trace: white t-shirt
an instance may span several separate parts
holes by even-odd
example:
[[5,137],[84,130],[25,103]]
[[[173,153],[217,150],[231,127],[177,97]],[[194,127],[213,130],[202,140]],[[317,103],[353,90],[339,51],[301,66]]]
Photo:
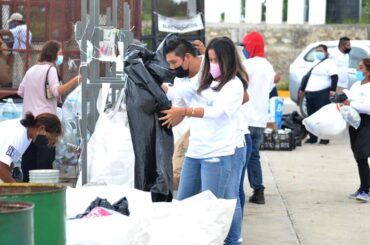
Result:
[[[187,77],[183,78],[175,78],[173,87],[168,90],[170,91],[180,91],[185,89],[186,91],[186,87],[192,87],[191,84],[198,84],[199,73],[196,74],[196,75],[191,78]],[[172,129],[174,137],[174,142],[175,142],[190,128],[189,121],[187,117],[185,117],[182,121],[182,122],[177,125]],[[175,94],[174,93],[171,99],[172,101],[172,105],[175,107],[190,107],[191,98],[183,98],[179,97]]]
[[[198,73],[191,78],[187,77],[181,78],[176,77],[173,86],[168,87],[167,97],[172,101],[172,106],[177,107],[190,107],[192,98],[196,91],[199,86],[199,80],[201,75],[201,71],[203,64],[204,56],[199,56],[202,60]],[[176,142],[190,127],[188,119],[185,117],[182,122],[174,127],[173,128],[174,142]]]
[[[226,83],[220,91],[215,91],[211,88],[216,86],[220,83],[214,80],[209,88],[202,91],[201,95],[195,94],[190,104],[194,107],[204,107],[204,118],[189,117],[190,130],[189,147],[186,156],[188,157],[200,159],[215,157],[225,156],[234,154],[236,147],[238,147],[238,140],[243,136],[239,130],[239,125],[238,114],[242,104],[244,91],[242,83],[239,78],[235,78]],[[213,111],[221,111],[222,113],[216,117],[211,116]]]
[[[331,78],[330,76],[337,74],[338,74],[337,68],[333,60],[329,59],[326,59],[323,61],[315,67],[313,69],[309,78],[305,91],[309,92],[313,92],[322,90],[331,87]],[[317,60],[315,64],[317,64],[318,61]]]
[[168,87],[167,97],[171,100],[174,106],[182,107],[186,106],[190,106],[190,103],[198,88],[199,87],[202,71],[204,59],[203,55],[198,57],[202,59],[198,73],[191,78],[187,77],[183,78],[175,78],[173,87]]
[[27,132],[27,128],[20,124],[20,119],[11,119],[13,120],[2,121],[0,124],[0,133],[1,137],[0,144],[0,161],[10,166],[12,162],[20,160],[23,154],[31,143],[31,139],[28,139]]
[[361,85],[360,81],[353,84],[350,89],[350,95],[351,101],[350,106],[360,113],[366,114],[370,115],[370,83],[368,83]]
[[[24,23],[23,25],[19,25],[9,30],[12,34],[14,39],[13,49],[26,49],[27,35],[27,27]],[[29,30],[29,37],[28,42],[29,40],[29,45],[31,45],[32,38],[32,34]]]
[[243,65],[244,65],[248,74],[249,81],[248,86],[249,102],[242,106],[245,107],[243,110],[244,115],[248,122],[249,126],[256,127],[260,127],[265,128],[268,121],[268,116],[269,94],[273,86],[274,82],[275,71],[270,63],[266,58],[258,57],[252,57],[254,58],[247,59],[243,61]]
[[333,60],[335,63],[337,67],[338,71],[338,82],[337,86],[344,88],[348,88],[349,82],[348,70],[349,64],[349,54],[345,54],[341,52],[338,48],[337,48],[330,52],[329,58]]

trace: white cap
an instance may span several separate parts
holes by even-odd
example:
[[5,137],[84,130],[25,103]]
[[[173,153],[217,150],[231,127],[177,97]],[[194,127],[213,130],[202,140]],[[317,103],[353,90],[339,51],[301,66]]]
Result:
[[23,15],[19,13],[13,13],[10,17],[8,21],[8,22],[15,21],[23,21]]

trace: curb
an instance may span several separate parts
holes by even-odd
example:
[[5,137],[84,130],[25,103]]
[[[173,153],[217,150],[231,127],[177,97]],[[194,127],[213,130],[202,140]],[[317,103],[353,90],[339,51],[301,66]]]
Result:
[[279,97],[288,98],[290,97],[290,91],[288,90],[278,90],[278,95]]

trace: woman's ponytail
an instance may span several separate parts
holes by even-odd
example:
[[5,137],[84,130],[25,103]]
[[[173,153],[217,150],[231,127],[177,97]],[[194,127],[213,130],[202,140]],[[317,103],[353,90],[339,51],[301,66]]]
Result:
[[27,112],[24,118],[20,121],[23,126],[27,128],[30,127],[35,126],[36,122],[36,120],[33,114],[29,112]]

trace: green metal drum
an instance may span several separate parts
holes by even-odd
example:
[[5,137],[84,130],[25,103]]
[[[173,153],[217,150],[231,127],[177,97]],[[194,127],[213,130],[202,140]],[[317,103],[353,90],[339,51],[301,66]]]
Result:
[[15,183],[9,184],[0,184],[0,201],[4,200],[11,201],[23,201],[32,203],[35,205],[34,212],[34,237],[36,245],[66,245],[66,226],[65,228],[66,220],[66,187],[61,185],[47,184],[16,183]]
[[0,201],[0,238],[1,244],[6,244],[29,245],[34,245],[33,212],[34,204],[25,202],[20,202]]

